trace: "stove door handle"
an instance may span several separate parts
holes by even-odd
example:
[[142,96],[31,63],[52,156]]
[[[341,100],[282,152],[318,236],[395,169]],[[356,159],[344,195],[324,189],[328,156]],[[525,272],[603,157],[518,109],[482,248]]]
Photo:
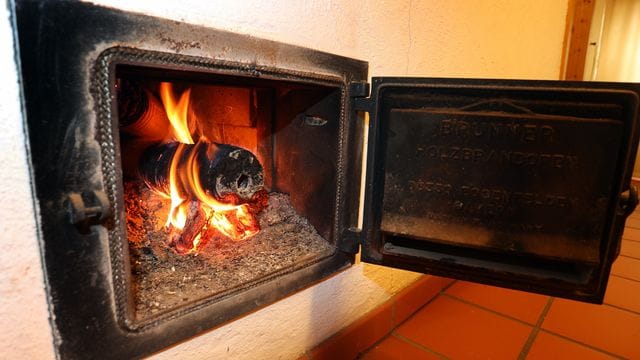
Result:
[[74,192],[68,194],[64,206],[66,209],[69,220],[81,233],[86,234],[90,233],[91,226],[102,225],[110,215],[111,207],[107,196],[105,192],[100,190],[85,190],[80,193]]

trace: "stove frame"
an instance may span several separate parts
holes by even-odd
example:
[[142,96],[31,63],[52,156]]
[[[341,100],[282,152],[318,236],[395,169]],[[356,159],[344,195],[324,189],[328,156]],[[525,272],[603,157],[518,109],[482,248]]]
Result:
[[[342,234],[351,226],[358,207],[358,196],[343,197],[342,188],[359,185],[362,125],[351,121],[350,82],[366,80],[367,63],[307,49],[241,35],[75,2],[40,2],[20,1],[16,5],[22,73],[37,196],[40,204],[40,223],[44,260],[57,349],[63,358],[110,356],[114,358],[134,357],[153,352],[291,294],[351,265],[355,258],[354,246],[345,245]],[[337,133],[335,203],[331,241],[337,249],[333,255],[291,272],[280,272],[220,297],[210,297],[141,322],[133,321],[130,290],[127,240],[123,235],[122,175],[119,158],[117,114],[114,87],[116,67],[120,65],[136,66],[173,72],[196,73],[200,76],[228,75],[334,88],[340,91],[340,108]],[[85,339],[102,339],[94,343]]]

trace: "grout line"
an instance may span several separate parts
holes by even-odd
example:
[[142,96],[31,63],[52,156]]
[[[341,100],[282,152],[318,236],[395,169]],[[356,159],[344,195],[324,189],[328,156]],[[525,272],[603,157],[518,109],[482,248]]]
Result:
[[[437,299],[439,296],[444,295],[444,292],[454,284],[458,281],[456,280],[455,280],[448,285],[442,288],[430,299],[421,306],[414,311],[403,320],[403,321],[399,323],[394,327],[392,325],[392,327],[388,334],[392,333],[395,329],[399,327],[409,320],[417,313]],[[395,306],[395,301],[393,305]]]
[[[427,306],[442,294],[447,289],[457,282],[455,279],[452,283],[440,289],[441,290],[437,293],[428,301],[413,312],[405,319],[395,327],[393,325],[395,322],[395,301],[392,302],[392,321],[389,332],[379,339],[372,345],[358,354],[357,359],[361,359],[363,357],[383,341],[393,334],[397,328],[406,322],[414,316],[418,312],[422,309]],[[311,360],[310,356],[307,357]],[[394,300],[394,298],[391,299]]]
[[504,314],[491,309],[469,301],[465,299],[446,293],[447,294],[443,294],[443,295],[452,299],[474,307],[478,308],[499,316],[502,317],[518,322],[525,325],[529,327],[530,327],[534,326],[530,323],[527,323],[527,322],[516,318],[509,315]]
[[[613,275],[630,280],[637,281],[639,281],[640,283],[640,279],[635,278],[626,276],[625,275],[617,274],[613,272],[613,267],[615,267],[615,261],[613,262],[611,270],[610,275]],[[638,259],[620,254],[616,260],[616,261],[622,257],[629,259],[636,263],[640,264],[640,259]]]
[[581,342],[572,338],[554,332],[547,329],[540,329],[540,331],[559,337],[566,341],[583,346],[600,353],[613,357],[617,359],[625,359],[625,358],[617,354],[612,353],[606,350],[601,349],[596,347],[593,345]]
[[391,308],[391,321],[390,332],[394,329],[394,325],[396,321],[396,301],[395,297],[399,294],[397,294],[392,297]]
[[527,340],[523,346],[521,351],[518,357],[518,360],[524,360],[528,355],[535,341],[543,323],[553,303],[554,299],[553,297],[550,297],[547,302],[540,315],[538,319]]
[[628,280],[635,282],[640,282],[640,280],[635,279],[626,277],[624,276],[611,273],[610,276],[612,276]]
[[427,352],[436,356],[444,360],[448,360],[449,358],[443,354],[442,354],[423,345],[403,336],[393,331],[390,336],[393,336],[399,340],[404,342],[423,351]]
[[441,289],[441,293],[444,293],[445,292],[450,288],[456,283],[460,280],[455,280],[453,281],[449,284]]
[[393,320],[392,318],[392,323],[390,327],[390,330],[385,335],[380,338],[370,346],[357,354],[356,359],[360,359],[364,358],[366,354],[367,354],[384,341],[388,338],[395,329],[393,326]]
[[640,257],[637,257],[632,255],[628,255],[621,253],[620,252],[619,256],[622,256],[636,260],[640,260]]
[[[371,349],[372,349],[380,343],[387,338],[394,329],[394,321],[395,309],[396,299],[398,294],[393,295],[388,301],[390,301],[391,311],[391,317],[390,322],[388,325],[388,330],[370,346],[364,349],[362,349],[357,353],[356,358],[359,359],[366,353]],[[376,310],[380,308],[380,306],[373,309]],[[385,302],[382,306],[384,306]]]
[[[391,336],[395,335],[395,330],[411,319],[414,315],[437,299],[439,297],[444,294],[444,292],[454,284],[458,280],[454,280],[448,285],[444,287],[428,301],[417,309],[401,322],[391,329],[385,336],[380,339],[370,347],[359,354],[358,358],[362,357],[369,352],[384,340]],[[443,357],[443,356],[436,352],[426,348],[424,349],[437,355]],[[399,335],[395,337],[400,339]],[[403,336],[402,339],[406,339]],[[411,341],[410,343],[415,344]],[[392,305],[395,306],[395,303]]]
[[640,312],[622,307],[618,305],[613,304],[606,302],[605,302],[601,305],[607,306],[620,310],[628,312],[636,315],[640,315]]
[[622,275],[611,273],[610,276],[614,276],[628,280],[636,282],[640,282],[640,280],[638,279],[633,278]]
[[444,294],[445,291],[449,288],[455,283],[458,281],[456,280],[455,279],[452,283],[440,289],[440,291],[434,295],[431,299],[424,304],[418,308],[408,316],[400,323],[399,323],[389,331],[389,335],[393,332],[399,327],[405,323],[409,320],[416,314],[424,308],[433,302],[439,297]]
[[365,349],[356,355],[356,359],[363,359],[367,354],[384,341],[390,337],[394,329],[392,328],[390,332],[386,334],[369,347]]
[[[318,344],[314,347],[308,350],[305,354],[309,360],[313,360],[312,355],[313,351],[324,346],[332,340],[339,338],[345,335],[343,334],[346,332],[359,321],[363,319],[363,321],[375,311],[388,304],[390,301],[392,306],[394,297],[391,297],[376,307],[368,311],[359,317],[354,321],[339,330],[323,340]],[[393,329],[392,322],[389,327],[389,331],[384,334],[376,343],[387,336]],[[356,355],[358,356],[362,353],[366,352],[369,348],[363,350]]]
[[640,280],[632,278],[622,275],[612,273],[608,275],[618,277],[622,279],[638,282],[640,282]]
[[619,257],[633,258],[632,259],[634,258],[626,255],[620,254],[619,254],[618,258]]

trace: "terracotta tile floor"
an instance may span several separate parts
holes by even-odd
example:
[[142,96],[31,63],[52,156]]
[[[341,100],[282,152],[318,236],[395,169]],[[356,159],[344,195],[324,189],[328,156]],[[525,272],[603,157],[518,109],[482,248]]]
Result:
[[600,306],[458,281],[454,283],[401,324],[396,327],[385,338],[359,356],[363,360],[384,359],[607,359],[617,358],[640,359],[640,212],[635,212],[629,219],[624,233],[621,254],[613,267],[604,304]]

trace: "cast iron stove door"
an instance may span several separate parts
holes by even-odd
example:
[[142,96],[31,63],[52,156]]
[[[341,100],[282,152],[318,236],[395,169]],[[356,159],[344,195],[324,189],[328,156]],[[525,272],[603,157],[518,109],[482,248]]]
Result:
[[366,188],[362,257],[364,261],[428,273],[591,302],[602,302],[612,262],[616,259],[626,216],[635,208],[637,197],[629,183],[637,146],[638,84],[623,84],[451,79],[374,78],[370,98],[355,98],[356,108],[370,113],[368,166]]

